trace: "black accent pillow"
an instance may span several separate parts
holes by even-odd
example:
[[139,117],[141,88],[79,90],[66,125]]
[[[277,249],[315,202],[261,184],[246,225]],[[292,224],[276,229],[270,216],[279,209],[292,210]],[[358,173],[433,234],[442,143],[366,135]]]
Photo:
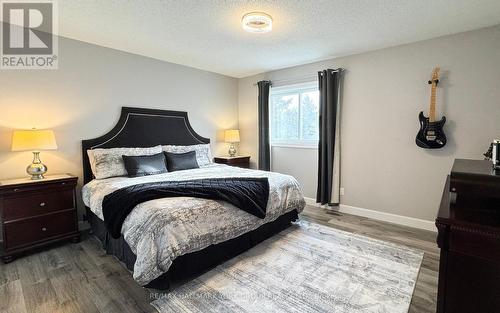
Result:
[[196,158],[196,151],[191,151],[184,153],[176,153],[164,152],[166,159],[167,168],[169,172],[198,168],[199,168]]
[[158,154],[141,156],[130,156],[122,155],[125,167],[129,177],[135,177],[151,175],[166,173],[167,171],[165,160],[165,156],[162,152]]

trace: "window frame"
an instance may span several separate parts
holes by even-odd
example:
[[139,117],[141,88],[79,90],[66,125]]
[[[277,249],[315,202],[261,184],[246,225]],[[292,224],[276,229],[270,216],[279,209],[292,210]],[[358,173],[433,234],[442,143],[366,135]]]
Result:
[[269,135],[271,147],[305,148],[314,149],[318,149],[319,139],[315,140],[306,139],[284,140],[273,140],[273,126],[272,122],[273,104],[272,100],[274,96],[282,96],[298,94],[298,112],[299,120],[298,131],[299,137],[302,136],[303,126],[301,98],[301,94],[313,91],[318,91],[318,81],[312,81],[310,82],[280,86],[278,87],[272,87],[270,93],[270,103],[269,118],[270,122]]

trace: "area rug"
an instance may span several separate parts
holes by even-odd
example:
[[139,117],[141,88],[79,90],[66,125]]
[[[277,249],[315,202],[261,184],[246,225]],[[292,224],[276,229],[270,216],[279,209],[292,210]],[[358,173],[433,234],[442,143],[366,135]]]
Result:
[[407,313],[410,304],[423,256],[423,252],[316,224],[305,222],[300,222],[255,247],[168,293],[156,298],[151,304],[161,313],[174,312],[254,312],[258,313],[277,312],[325,312],[352,313],[357,312],[398,313]]

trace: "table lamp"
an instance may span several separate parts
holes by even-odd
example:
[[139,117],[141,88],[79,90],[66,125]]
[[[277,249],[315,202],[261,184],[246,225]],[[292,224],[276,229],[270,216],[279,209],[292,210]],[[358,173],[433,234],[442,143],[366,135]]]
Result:
[[32,164],[27,167],[26,172],[30,175],[32,180],[44,179],[43,175],[47,172],[47,168],[41,161],[39,157],[41,150],[53,150],[57,149],[57,146],[54,133],[52,130],[18,130],[13,132],[12,145],[12,151],[32,151],[34,156]]
[[240,142],[239,130],[226,130],[225,133],[225,142],[226,142],[230,143],[230,147],[228,152],[230,157],[234,157],[235,156],[237,151],[236,151],[234,143],[236,143]]

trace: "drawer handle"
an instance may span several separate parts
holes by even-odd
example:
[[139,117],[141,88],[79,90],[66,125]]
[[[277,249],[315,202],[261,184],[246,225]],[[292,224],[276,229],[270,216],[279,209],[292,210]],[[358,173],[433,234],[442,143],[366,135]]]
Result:
[[39,204],[41,208],[42,207],[43,207],[47,204],[44,202],[42,202]]
[[44,232],[47,231],[47,228],[43,227],[40,229]]
[[61,185],[65,185],[67,183],[64,182],[62,183],[61,184]]
[[13,189],[14,192],[17,192],[21,189],[18,188]]

